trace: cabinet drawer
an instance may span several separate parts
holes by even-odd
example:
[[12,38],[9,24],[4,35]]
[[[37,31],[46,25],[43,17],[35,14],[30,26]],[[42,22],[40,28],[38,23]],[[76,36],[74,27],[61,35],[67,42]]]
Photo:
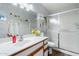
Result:
[[21,52],[16,55],[18,56],[24,56],[28,55],[37,49],[41,46],[43,46],[43,42],[41,42],[32,47]]

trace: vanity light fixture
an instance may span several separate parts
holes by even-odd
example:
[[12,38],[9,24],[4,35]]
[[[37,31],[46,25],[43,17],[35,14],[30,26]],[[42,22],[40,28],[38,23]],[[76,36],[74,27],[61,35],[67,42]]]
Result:
[[19,4],[17,3],[12,3],[12,5],[17,6]]
[[31,11],[29,10],[33,11],[34,9],[32,4],[22,3],[12,3],[12,5],[17,6],[18,6],[22,9],[25,9],[27,11]]

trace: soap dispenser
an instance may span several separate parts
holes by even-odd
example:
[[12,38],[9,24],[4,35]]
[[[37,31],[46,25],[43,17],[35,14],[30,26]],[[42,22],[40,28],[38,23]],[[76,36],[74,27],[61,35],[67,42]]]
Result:
[[16,35],[12,35],[12,42],[15,43],[16,43]]

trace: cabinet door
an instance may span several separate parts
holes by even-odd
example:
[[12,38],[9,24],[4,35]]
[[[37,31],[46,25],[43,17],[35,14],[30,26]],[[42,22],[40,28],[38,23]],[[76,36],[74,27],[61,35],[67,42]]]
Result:
[[44,56],[48,56],[48,48],[46,47],[48,47],[47,43],[44,47]]
[[44,56],[48,56],[48,51],[47,49],[44,53]]
[[40,51],[35,54],[35,56],[43,56],[43,49],[40,50]]
[[[41,42],[36,45],[28,49],[21,52],[16,55],[17,56],[26,56],[33,52],[41,46],[43,45],[43,42]],[[42,51],[41,55],[43,53]]]

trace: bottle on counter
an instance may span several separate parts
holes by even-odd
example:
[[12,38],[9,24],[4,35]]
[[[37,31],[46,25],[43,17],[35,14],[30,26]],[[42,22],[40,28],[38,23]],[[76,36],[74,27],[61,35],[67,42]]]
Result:
[[12,35],[12,42],[15,43],[16,43],[16,35]]

